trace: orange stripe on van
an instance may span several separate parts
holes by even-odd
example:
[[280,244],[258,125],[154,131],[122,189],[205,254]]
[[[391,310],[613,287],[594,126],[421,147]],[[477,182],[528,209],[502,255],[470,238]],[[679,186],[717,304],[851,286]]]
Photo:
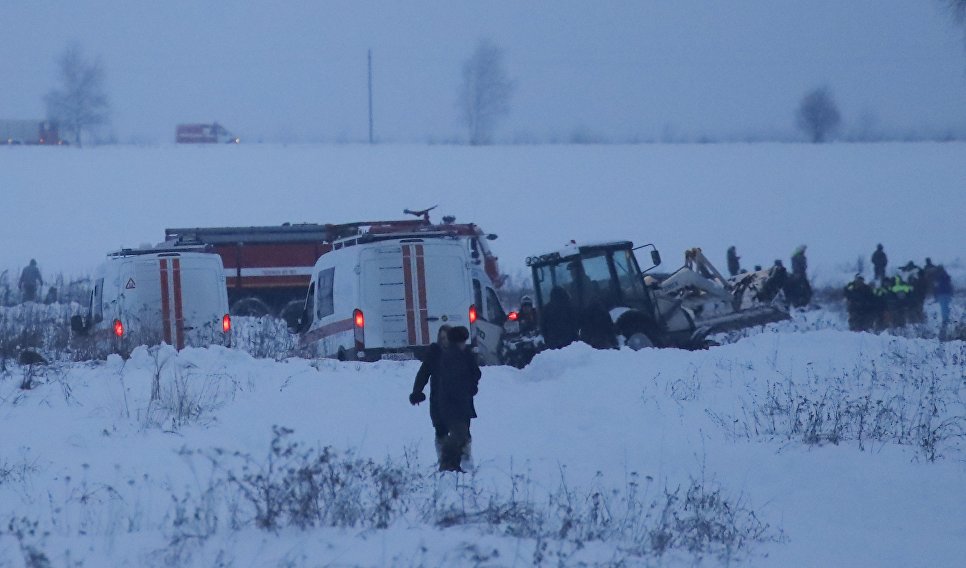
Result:
[[411,252],[412,248],[411,245],[402,245],[402,257],[406,310],[408,338],[409,345],[416,345],[416,330],[414,300],[412,276],[411,258],[412,256]]
[[180,350],[184,348],[184,323],[183,314],[182,291],[181,274],[180,259],[174,258],[172,263],[174,301],[174,307],[177,343],[176,348]]
[[168,345],[172,345],[171,330],[170,303],[168,281],[168,266],[167,259],[162,259],[159,260],[160,266],[160,280],[163,339]]
[[428,345],[431,341],[429,329],[428,314],[424,253],[424,249],[423,245],[416,245],[416,258],[417,280],[418,293],[420,308],[419,312],[420,326],[422,339],[419,345]]

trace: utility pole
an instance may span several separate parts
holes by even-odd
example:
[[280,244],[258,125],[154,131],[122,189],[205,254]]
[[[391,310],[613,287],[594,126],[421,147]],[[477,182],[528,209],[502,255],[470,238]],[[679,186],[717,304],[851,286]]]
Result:
[[368,51],[368,113],[369,135],[369,143],[374,144],[373,123],[373,109],[372,86],[372,52],[370,48]]

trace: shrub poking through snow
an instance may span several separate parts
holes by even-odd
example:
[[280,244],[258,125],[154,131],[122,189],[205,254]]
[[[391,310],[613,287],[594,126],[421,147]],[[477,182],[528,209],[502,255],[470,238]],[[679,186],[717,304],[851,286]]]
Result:
[[892,443],[914,447],[918,456],[931,462],[959,450],[966,433],[966,404],[961,395],[966,369],[966,345],[959,343],[935,344],[927,349],[900,348],[895,342],[895,350],[883,360],[861,359],[851,371],[832,370],[822,373],[812,370],[801,381],[782,375],[777,368],[772,371],[780,377],[776,380],[767,380],[762,393],[757,383],[749,387],[749,397],[740,402],[741,411],[734,416],[708,412],[728,433],[736,437],[796,440],[808,445],[838,444],[853,441],[863,450],[871,443]]
[[415,524],[428,523],[441,528],[472,527],[485,532],[535,541],[535,558],[548,555],[546,543],[555,542],[580,549],[591,541],[616,545],[630,557],[659,556],[673,552],[732,559],[748,555],[756,544],[781,540],[781,534],[759,519],[741,498],[734,499],[714,483],[695,479],[683,486],[667,487],[651,495],[652,477],[642,483],[637,473],[631,473],[626,487],[619,489],[601,487],[600,478],[590,490],[569,486],[562,468],[558,489],[548,492],[523,475],[513,474],[509,492],[478,486],[475,476],[428,475],[407,455],[401,464],[388,459],[380,463],[328,448],[309,448],[292,439],[293,430],[275,425],[268,453],[263,457],[224,450],[181,450],[184,457],[203,456],[215,473],[211,486],[196,498],[186,495],[176,497],[172,546],[179,555],[186,542],[204,541],[221,518],[230,518],[229,528],[252,526],[275,533],[286,528],[346,527],[369,529],[387,529],[400,520]]

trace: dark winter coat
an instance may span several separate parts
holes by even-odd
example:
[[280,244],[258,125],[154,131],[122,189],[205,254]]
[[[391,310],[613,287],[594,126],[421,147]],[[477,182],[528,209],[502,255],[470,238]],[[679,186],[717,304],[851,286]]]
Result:
[[871,261],[875,270],[876,278],[881,278],[885,273],[885,268],[887,264],[887,257],[882,249],[878,249],[871,255]]
[[798,276],[803,277],[806,275],[807,267],[807,260],[804,252],[796,252],[791,258],[792,274]]
[[953,288],[950,275],[944,270],[938,270],[935,277],[934,284],[934,294],[937,296],[951,296],[953,292]]
[[730,247],[727,251],[727,265],[729,273],[732,277],[740,273],[740,267],[739,258],[734,247]]
[[36,289],[43,281],[39,270],[36,265],[28,265],[23,270],[18,284],[23,288],[27,288]]
[[550,299],[542,311],[542,328],[545,342],[548,347],[552,349],[565,347],[577,340],[579,332],[579,319],[566,291],[559,287],[555,287],[551,292]]
[[413,392],[422,392],[428,382],[430,389],[430,416],[434,427],[439,427],[457,420],[466,420],[477,417],[472,398],[477,394],[481,372],[474,353],[468,348],[464,350],[454,347],[443,348],[434,343],[430,347],[416,376]]
[[581,320],[580,339],[595,349],[610,349],[618,347],[617,338],[617,330],[608,312],[600,302],[595,302],[583,311]]

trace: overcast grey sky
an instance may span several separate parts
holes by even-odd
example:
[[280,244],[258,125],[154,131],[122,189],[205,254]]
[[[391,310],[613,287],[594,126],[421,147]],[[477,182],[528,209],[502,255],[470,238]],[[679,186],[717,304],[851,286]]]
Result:
[[463,136],[455,108],[460,65],[480,38],[489,38],[505,49],[509,72],[518,85],[511,113],[496,135],[500,140],[566,138],[579,128],[612,140],[651,139],[667,134],[680,137],[742,137],[748,134],[794,136],[794,109],[805,90],[828,83],[839,101],[847,132],[870,127],[897,133],[917,131],[966,133],[966,53],[963,30],[952,23],[939,0],[675,1],[599,2],[235,2],[167,1],[163,2],[0,0],[0,118],[43,117],[42,95],[55,83],[55,59],[68,40],[77,39],[88,54],[102,57],[113,105],[112,128],[119,141],[172,141],[176,123],[221,121],[247,141],[363,140],[366,135],[366,49],[374,53],[376,134],[383,141],[447,140]]

